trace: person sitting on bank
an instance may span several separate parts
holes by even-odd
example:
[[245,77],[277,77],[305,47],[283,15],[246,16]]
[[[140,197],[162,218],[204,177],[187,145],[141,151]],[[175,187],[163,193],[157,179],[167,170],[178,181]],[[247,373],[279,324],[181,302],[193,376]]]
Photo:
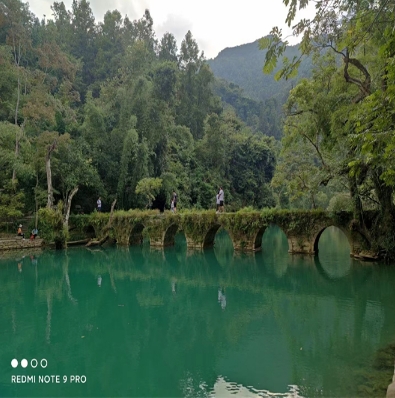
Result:
[[22,230],[22,224],[20,224],[17,231],[17,236],[22,236],[22,237],[24,241],[24,234]]
[[35,228],[31,231],[30,241],[31,240],[35,239],[38,234],[38,230],[39,229]]

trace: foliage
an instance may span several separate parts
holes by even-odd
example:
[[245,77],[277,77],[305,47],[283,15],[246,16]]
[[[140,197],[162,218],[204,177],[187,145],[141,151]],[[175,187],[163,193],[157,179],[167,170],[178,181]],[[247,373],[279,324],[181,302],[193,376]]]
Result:
[[335,196],[333,196],[329,202],[327,209],[327,210],[332,212],[347,211],[352,211],[352,202],[349,194],[344,193],[340,193]]
[[162,179],[158,178],[144,178],[138,182],[135,192],[138,194],[142,194],[143,195],[147,198],[148,202],[148,207],[152,206],[151,205],[152,200],[154,200],[156,195],[159,191],[162,185]]
[[67,239],[68,235],[68,231],[65,231],[63,227],[63,221],[62,206],[61,204],[57,206],[57,209],[41,208],[39,211],[39,218],[38,229],[40,233],[40,237],[42,237],[46,243],[50,243],[55,242],[56,246],[63,247]]
[[9,183],[2,189],[0,189],[0,219],[14,219],[22,216],[23,212],[22,211],[24,207],[24,193],[20,191],[15,191],[15,190],[10,180]]

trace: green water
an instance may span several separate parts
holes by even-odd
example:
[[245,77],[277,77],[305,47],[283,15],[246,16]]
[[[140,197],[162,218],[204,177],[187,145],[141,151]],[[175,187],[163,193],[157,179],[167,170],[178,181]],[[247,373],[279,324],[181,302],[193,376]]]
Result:
[[[0,397],[226,397],[290,396],[295,397],[343,397],[358,396],[364,392],[364,375],[370,374],[377,352],[395,341],[395,267],[350,260],[347,240],[340,231],[330,227],[321,236],[318,257],[289,255],[285,235],[277,228],[272,227],[263,235],[263,251],[252,255],[234,254],[228,234],[219,232],[214,249],[188,253],[183,235],[177,238],[176,247],[154,252],[148,246],[89,250],[84,248],[39,252],[34,256],[16,254],[0,261]],[[20,375],[35,376],[35,383],[14,383],[12,377]],[[58,375],[60,383],[39,383],[39,375]],[[79,383],[69,381],[71,376],[84,376]],[[39,366],[43,357],[48,362],[45,370]],[[29,360],[26,369],[20,366],[22,358]],[[32,359],[38,359],[38,368],[31,368]],[[19,367],[12,368],[11,360],[18,359]],[[385,377],[382,390],[388,385]]]

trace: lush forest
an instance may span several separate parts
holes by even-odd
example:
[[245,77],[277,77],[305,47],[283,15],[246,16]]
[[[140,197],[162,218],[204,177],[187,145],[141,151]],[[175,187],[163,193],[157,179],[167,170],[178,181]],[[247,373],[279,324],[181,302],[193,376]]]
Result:
[[118,209],[154,207],[161,209],[168,208],[172,191],[177,190],[180,208],[215,208],[215,194],[221,184],[226,193],[227,210],[248,206],[267,207],[276,205],[270,185],[275,167],[276,140],[263,134],[259,128],[250,128],[238,117],[233,109],[224,109],[220,99],[214,92],[215,77],[189,30],[179,46],[171,32],[158,39],[154,33],[152,17],[147,9],[141,19],[132,21],[117,11],[108,11],[101,22],[96,22],[87,0],[74,0],[69,11],[61,1],[52,4],[53,19],[39,19],[29,11],[28,4],[18,0],[5,0],[0,3],[0,218],[17,217],[43,207],[52,208],[61,202],[65,217],[75,210],[90,212],[95,208],[97,198],[101,196],[105,212],[116,198]]

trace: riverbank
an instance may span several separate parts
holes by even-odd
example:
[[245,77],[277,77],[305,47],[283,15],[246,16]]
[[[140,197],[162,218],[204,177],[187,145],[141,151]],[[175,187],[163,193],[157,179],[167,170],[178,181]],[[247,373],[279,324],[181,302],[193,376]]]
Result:
[[0,239],[0,252],[4,251],[13,250],[29,249],[34,248],[38,248],[42,247],[44,242],[43,239],[38,238],[31,240],[28,238],[24,239],[20,237],[6,237]]

